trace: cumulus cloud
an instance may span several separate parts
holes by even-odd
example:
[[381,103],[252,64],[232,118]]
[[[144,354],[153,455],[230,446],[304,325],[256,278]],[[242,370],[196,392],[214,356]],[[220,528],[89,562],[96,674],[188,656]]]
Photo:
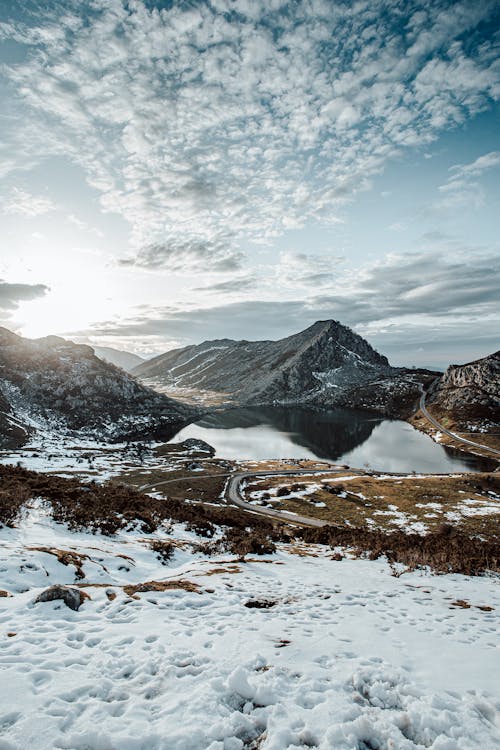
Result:
[[[100,192],[103,210],[121,213],[132,225],[132,255],[123,262],[151,269],[165,267],[177,252],[180,269],[214,255],[221,268],[236,267],[242,241],[268,243],[291,228],[302,228],[308,221],[336,222],[343,205],[365,188],[388,160],[407,148],[431,143],[443,129],[458,125],[500,96],[500,86],[493,39],[480,36],[495,10],[496,2],[411,2],[388,10],[384,0],[356,3],[215,0],[211,2],[162,4],[160,9],[140,0],[94,0],[90,3],[50,4],[25,23],[13,20],[0,26],[0,35],[25,46],[28,54],[4,67],[8,82],[16,90],[23,113],[11,122],[22,122],[22,137],[13,128],[8,135],[10,169],[17,165],[10,155],[23,144],[21,167],[46,154],[63,154],[84,167],[89,183]],[[467,45],[469,34],[475,34],[478,44]]]
[[17,309],[20,303],[26,301],[30,301],[44,296],[49,291],[49,287],[43,284],[34,284],[12,283],[0,280],[0,311],[6,318],[13,311]]

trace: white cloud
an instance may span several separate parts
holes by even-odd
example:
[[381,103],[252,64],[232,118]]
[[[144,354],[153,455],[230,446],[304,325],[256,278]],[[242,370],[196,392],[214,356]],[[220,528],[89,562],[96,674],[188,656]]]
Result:
[[334,4],[317,0],[298,4],[275,0],[173,4],[171,8],[152,10],[141,1],[97,0],[68,6],[66,13],[39,15],[39,26],[3,25],[0,33],[27,46],[30,55],[4,69],[23,106],[22,135],[10,130],[10,145],[24,143],[23,166],[33,162],[37,154],[64,154],[85,168],[89,183],[100,191],[103,210],[121,213],[132,225],[131,263],[164,269],[159,256],[174,261],[170,251],[159,253],[158,248],[177,248],[180,266],[204,250],[206,258],[222,244],[226,248],[216,262],[237,264],[243,241],[268,243],[291,228],[303,227],[308,222],[337,222],[343,205],[370,185],[370,178],[403,149],[429,143],[444,129],[459,124],[487,106],[500,92],[492,40],[486,40],[471,53],[460,36],[476,28],[494,10],[494,2],[437,4],[411,3],[405,18],[400,10],[387,20],[384,2]]
[[451,174],[447,182],[440,186],[439,190],[443,196],[438,205],[438,209],[452,209],[468,207],[478,208],[485,202],[485,192],[480,180],[484,172],[500,167],[500,151],[494,151],[480,156],[471,163],[452,166],[450,170]]
[[46,197],[38,195],[34,195],[21,188],[14,187],[6,197],[0,200],[0,210],[6,214],[15,214],[33,217],[39,216],[57,210],[57,205],[50,199]]
[[[160,352],[173,340],[183,345],[209,339],[228,337],[240,339],[279,338],[300,330],[317,320],[336,319],[354,328],[399,362],[443,365],[488,353],[498,346],[500,287],[500,255],[497,249],[459,248],[455,245],[452,259],[449,253],[451,239],[435,236],[422,239],[422,244],[430,249],[426,252],[388,255],[380,261],[352,270],[337,269],[334,283],[323,289],[320,282],[310,287],[308,296],[277,296],[274,288],[241,278],[235,282],[254,295],[243,300],[215,304],[193,298],[190,307],[149,305],[137,308],[131,317],[103,322],[78,335],[92,335],[103,342],[119,339],[125,348],[145,347]],[[307,269],[306,255],[297,254],[291,259],[287,253],[281,261],[297,262],[299,268]],[[215,291],[225,295],[231,291],[231,281]],[[417,345],[424,349],[421,357],[415,354]]]

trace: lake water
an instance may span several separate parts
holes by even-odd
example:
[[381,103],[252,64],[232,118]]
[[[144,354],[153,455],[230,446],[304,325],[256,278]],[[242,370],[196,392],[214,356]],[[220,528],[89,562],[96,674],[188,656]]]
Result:
[[318,411],[302,407],[257,407],[232,409],[212,413],[182,429],[171,442],[192,438],[202,439],[214,447],[219,458],[258,460],[277,458],[298,458],[325,459],[360,468],[370,468],[382,471],[442,473],[485,470],[486,463],[439,445],[404,421],[385,419],[365,412],[342,409]]

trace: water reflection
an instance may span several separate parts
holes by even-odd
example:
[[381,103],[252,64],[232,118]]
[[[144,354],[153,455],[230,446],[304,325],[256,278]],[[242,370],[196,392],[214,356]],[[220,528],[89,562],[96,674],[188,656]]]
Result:
[[343,409],[320,411],[295,406],[291,407],[262,407],[234,409],[212,413],[181,430],[174,438],[175,442],[191,437],[201,438],[215,447],[217,456],[225,458],[260,460],[271,458],[315,458],[326,459],[361,467],[366,466],[385,471],[449,472],[456,471],[477,471],[485,468],[485,463],[443,447],[405,422],[385,419],[365,412]]

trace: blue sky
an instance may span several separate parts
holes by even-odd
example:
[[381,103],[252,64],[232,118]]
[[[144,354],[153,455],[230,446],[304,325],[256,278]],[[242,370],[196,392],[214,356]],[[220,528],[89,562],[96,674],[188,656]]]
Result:
[[146,354],[212,337],[275,338],[296,332],[318,319],[334,318],[351,326],[397,364],[445,365],[485,355],[498,347],[499,313],[500,100],[499,11],[497,2],[441,2],[233,0],[178,2],[103,0],[6,3],[0,5],[0,219],[2,243],[0,262],[0,322],[30,337],[54,333]]

